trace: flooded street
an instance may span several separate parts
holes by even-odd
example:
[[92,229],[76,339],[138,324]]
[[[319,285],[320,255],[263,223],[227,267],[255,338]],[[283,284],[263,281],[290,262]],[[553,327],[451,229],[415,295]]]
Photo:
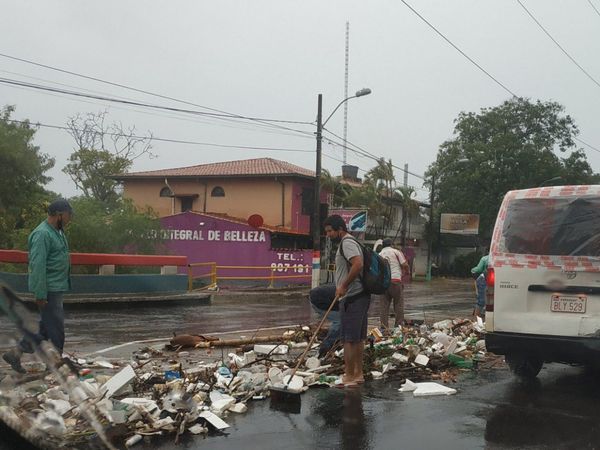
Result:
[[[300,410],[283,409],[269,400],[249,402],[247,415],[230,414],[226,419],[230,426],[223,435],[211,433],[207,438],[187,434],[178,446],[170,439],[156,439],[138,444],[136,448],[184,449],[285,448],[289,450],[311,448],[338,449],[438,448],[449,449],[480,448],[596,448],[600,438],[599,413],[600,385],[596,376],[581,368],[552,364],[546,365],[535,382],[525,383],[514,378],[503,364],[491,369],[484,366],[477,371],[464,371],[451,386],[459,391],[456,395],[445,397],[416,398],[410,393],[398,393],[401,381],[395,377],[368,382],[360,388],[340,390],[335,388],[311,389],[302,395]],[[247,330],[311,322],[311,312],[305,292],[288,295],[278,292],[239,294],[221,291],[210,305],[153,307],[78,308],[67,311],[67,351],[85,354],[132,341],[171,337],[173,332],[205,334],[231,332],[238,335],[253,333]],[[467,315],[471,312],[472,284],[471,280],[439,280],[431,283],[413,283],[406,288],[407,317],[429,321]],[[106,353],[106,356],[129,357],[136,346],[131,344]],[[378,305],[373,301],[370,311],[371,324],[377,324]],[[3,318],[1,332],[4,337],[11,336],[11,327]]]
[[[65,352],[88,353],[112,346],[132,341],[152,339],[170,338],[173,334],[208,334],[309,323],[312,319],[307,291],[286,295],[281,292],[266,291],[249,293],[223,291],[216,295],[210,305],[192,305],[160,306],[136,305],[131,307],[110,305],[67,307],[65,323],[66,333]],[[443,279],[428,283],[414,282],[405,288],[406,317],[430,321],[471,314],[474,294],[471,280]],[[1,317],[0,326],[0,335],[4,343],[14,327]],[[374,320],[378,317],[379,309],[377,302],[372,300],[369,315]]]

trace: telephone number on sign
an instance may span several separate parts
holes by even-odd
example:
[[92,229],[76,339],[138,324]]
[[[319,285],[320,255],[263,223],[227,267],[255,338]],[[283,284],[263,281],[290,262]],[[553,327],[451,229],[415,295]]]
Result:
[[308,273],[309,267],[308,265],[297,264],[283,263],[272,263],[271,266],[272,269],[277,272],[286,272],[290,271],[296,273]]

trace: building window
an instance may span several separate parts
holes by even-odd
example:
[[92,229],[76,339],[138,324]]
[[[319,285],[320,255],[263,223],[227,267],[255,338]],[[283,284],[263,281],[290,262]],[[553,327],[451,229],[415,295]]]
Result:
[[181,212],[184,212],[189,211],[193,209],[193,205],[194,197],[188,196],[190,197],[181,197]]
[[161,189],[160,192],[159,196],[162,197],[171,197],[174,195],[169,187],[165,187]]
[[225,195],[224,189],[220,186],[217,186],[213,188],[211,192],[211,197],[224,197]]
[[314,192],[315,192],[313,188],[302,188],[302,203],[301,207],[302,207],[301,213],[304,215],[312,215],[314,210]]

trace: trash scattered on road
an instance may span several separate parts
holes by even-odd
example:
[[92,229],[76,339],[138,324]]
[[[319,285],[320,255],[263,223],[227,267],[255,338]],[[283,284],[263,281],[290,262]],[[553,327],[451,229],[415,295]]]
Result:
[[[77,368],[77,386],[71,389],[60,383],[55,374],[36,370],[36,363],[24,363],[30,373],[23,375],[9,374],[0,383],[0,417],[23,420],[37,434],[61,439],[66,447],[84,447],[95,433],[82,417],[82,406],[95,407],[101,414],[104,426],[119,431],[114,445],[131,447],[156,435],[173,435],[177,442],[186,431],[190,436],[222,433],[229,428],[228,417],[245,413],[253,401],[261,401],[268,397],[270,387],[287,385],[292,392],[302,392],[314,386],[333,386],[340,383],[343,370],[343,352],[339,344],[319,360],[317,346],[287,384],[295,363],[305,348],[314,328],[306,326],[286,330],[279,335],[244,337],[226,340],[200,335],[176,335],[168,345],[139,348],[128,360],[72,357],[70,363]],[[443,384],[453,383],[461,371],[478,369],[486,360],[483,322],[474,322],[464,319],[447,319],[428,325],[421,323],[384,330],[373,328],[364,355],[365,376],[366,380],[388,378],[397,382],[406,381],[399,390],[421,396],[455,394],[456,390]]]
[[429,396],[444,395],[452,395],[457,393],[456,389],[450,388],[441,384],[433,382],[425,382],[415,383],[407,379],[406,381],[399,390],[401,392],[412,392],[415,397]]

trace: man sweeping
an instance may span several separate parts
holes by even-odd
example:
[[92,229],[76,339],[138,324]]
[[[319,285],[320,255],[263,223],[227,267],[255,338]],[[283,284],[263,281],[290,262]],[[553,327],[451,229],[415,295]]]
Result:
[[[69,203],[63,199],[57,199],[48,206],[48,217],[33,230],[28,239],[29,260],[28,277],[29,290],[33,293],[40,312],[39,332],[35,337],[35,343],[39,344],[43,340],[49,340],[62,355],[65,338],[64,327],[63,293],[71,289],[69,248],[63,229],[70,222],[73,212]],[[32,343],[23,338],[15,348],[3,354],[3,359],[16,371],[20,373],[27,373],[21,364],[21,353],[33,353]]]
[[360,279],[364,262],[362,250],[359,244],[347,231],[346,223],[340,215],[333,215],[324,220],[324,228],[327,236],[335,242],[339,243],[335,259],[336,269],[335,274],[336,294],[340,299],[339,310],[341,322],[341,339],[344,345],[344,354],[345,372],[341,384],[337,387],[354,387],[364,382],[363,367],[363,354],[367,331],[367,324],[370,295],[366,294]]

